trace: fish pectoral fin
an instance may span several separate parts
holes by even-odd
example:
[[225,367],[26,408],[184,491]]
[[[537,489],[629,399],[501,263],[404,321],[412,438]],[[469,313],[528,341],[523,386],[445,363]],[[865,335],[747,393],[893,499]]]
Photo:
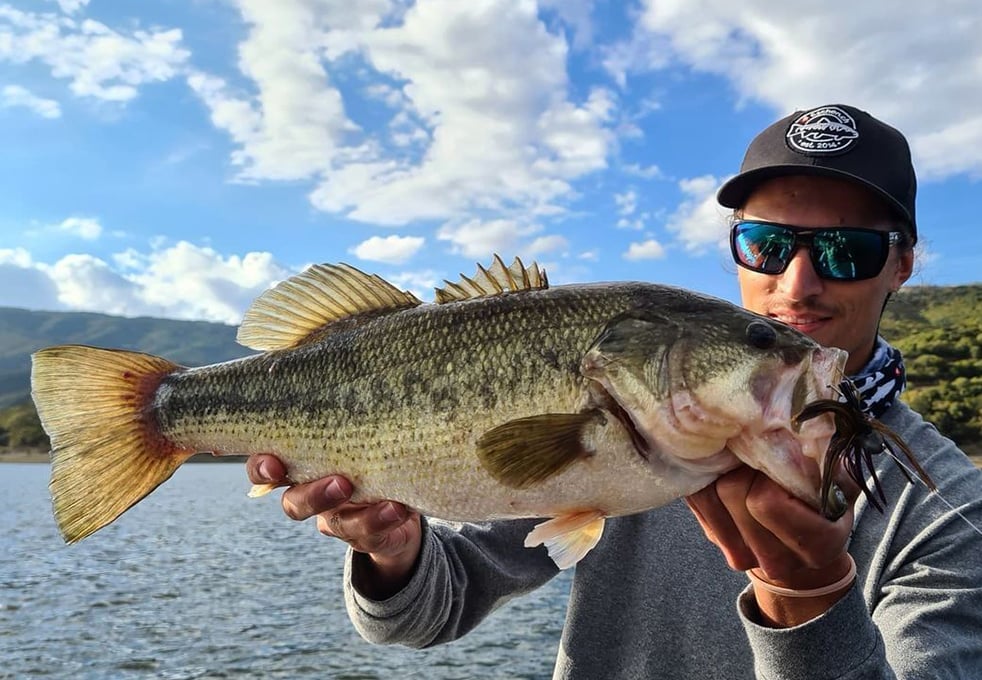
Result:
[[582,440],[583,430],[604,417],[598,410],[575,414],[543,414],[509,421],[488,431],[479,438],[477,444],[477,455],[486,470],[501,483],[512,488],[528,488],[562,471],[575,462],[591,456],[592,452],[587,449]]
[[555,517],[536,526],[525,539],[525,546],[530,548],[545,544],[549,555],[561,570],[574,566],[600,541],[605,523],[605,514],[598,510],[590,510]]
[[331,324],[346,319],[390,313],[420,305],[421,301],[408,291],[402,291],[376,275],[369,275],[349,265],[322,264],[312,266],[300,274],[281,282],[261,295],[246,312],[237,335],[237,342],[252,349],[267,351],[291,348],[314,341],[330,330]]
[[487,297],[512,292],[548,289],[547,273],[534,262],[527,268],[517,256],[510,267],[506,267],[500,257],[495,253],[490,269],[478,264],[478,271],[472,278],[462,274],[459,282],[445,281],[446,287],[435,289],[435,302],[442,304],[476,298]]

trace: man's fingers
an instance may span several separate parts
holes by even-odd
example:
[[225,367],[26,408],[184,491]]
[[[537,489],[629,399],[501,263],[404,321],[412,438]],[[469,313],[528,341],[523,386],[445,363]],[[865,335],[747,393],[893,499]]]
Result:
[[[834,522],[822,516],[807,504],[791,495],[774,482],[766,478],[754,487],[747,499],[747,508],[752,519],[780,544],[775,546],[775,553],[782,557],[771,559],[767,552],[767,544],[762,545],[757,556],[761,558],[761,566],[767,573],[776,574],[786,569],[804,566],[811,569],[818,569],[827,565],[830,559],[843,551],[852,527],[853,515],[851,503],[855,496],[852,489],[843,489],[850,504],[843,516]],[[794,555],[793,563],[789,563],[788,554]]]
[[280,460],[273,455],[265,454],[257,454],[249,457],[246,463],[246,470],[250,481],[254,484],[281,484],[288,483],[286,468]]
[[401,549],[407,541],[409,531],[405,528],[410,520],[418,521],[417,516],[406,509],[403,505],[389,501],[385,501],[374,505],[360,506],[349,505],[317,516],[317,527],[322,534],[338,538],[346,542],[357,552],[376,553]]
[[303,484],[295,485],[283,493],[282,504],[285,513],[294,520],[304,520],[318,514],[332,510],[348,502],[353,489],[349,480],[339,476],[331,476]]
[[731,568],[738,570],[744,570],[756,565],[754,555],[744,540],[729,511],[718,495],[716,482],[685,498],[687,504],[710,541],[719,547]]

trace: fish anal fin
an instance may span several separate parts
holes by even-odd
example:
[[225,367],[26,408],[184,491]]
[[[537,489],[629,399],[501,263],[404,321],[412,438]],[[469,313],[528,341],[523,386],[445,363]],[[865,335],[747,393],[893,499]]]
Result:
[[477,454],[483,466],[497,480],[508,487],[520,489],[531,487],[561,472],[573,463],[592,455],[583,442],[584,429],[604,417],[598,410],[575,414],[542,414],[509,421],[484,433],[477,441]]
[[325,328],[334,322],[363,315],[388,313],[417,306],[423,303],[410,292],[400,290],[377,275],[369,275],[349,265],[320,264],[312,266],[300,274],[281,282],[258,297],[245,314],[237,335],[237,341],[246,347],[266,351],[295,347],[322,337]]
[[134,352],[66,345],[41,349],[32,356],[32,394],[41,422],[51,441],[51,477],[49,486],[56,520],[66,542],[74,543],[110,523],[165,481],[194,451],[177,445],[161,436],[146,408],[162,379],[181,367],[164,359]]
[[472,278],[462,274],[459,282],[446,281],[446,286],[435,290],[435,302],[442,304],[470,299],[493,296],[504,293],[548,289],[547,273],[534,262],[527,268],[517,256],[510,267],[506,267],[500,257],[495,253],[492,264],[488,269],[478,264],[478,270]]
[[525,539],[525,546],[531,548],[543,544],[547,549],[549,555],[561,570],[570,568],[580,561],[590,550],[594,548],[601,538],[605,522],[605,514],[598,510],[587,510],[558,516],[535,526]]

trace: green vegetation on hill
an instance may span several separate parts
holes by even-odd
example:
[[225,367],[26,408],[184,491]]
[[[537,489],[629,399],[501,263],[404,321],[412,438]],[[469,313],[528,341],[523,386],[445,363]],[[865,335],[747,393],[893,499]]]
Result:
[[889,303],[881,327],[881,333],[904,353],[909,388],[903,399],[947,435],[963,446],[974,448],[982,441],[982,284],[948,287],[911,286],[903,288]]
[[195,321],[183,321],[148,318],[127,318],[90,313],[32,311],[0,307],[0,451],[49,447],[47,439],[40,427],[30,396],[30,354],[43,347],[59,344],[84,344],[141,351],[165,357],[180,364],[191,366],[214,363],[247,355],[252,351],[235,343],[236,327],[223,324]]
[[[903,352],[908,373],[908,389],[903,399],[965,449],[978,450],[982,441],[982,284],[950,287],[908,286],[892,298],[884,314],[880,332]],[[163,356],[182,364],[193,366],[218,362],[246,355],[251,351],[234,343],[235,327],[220,324],[144,318],[130,319],[97,314],[37,312],[0,307],[0,450],[47,448],[48,444],[29,397],[30,353],[47,345],[74,343],[133,349]]]

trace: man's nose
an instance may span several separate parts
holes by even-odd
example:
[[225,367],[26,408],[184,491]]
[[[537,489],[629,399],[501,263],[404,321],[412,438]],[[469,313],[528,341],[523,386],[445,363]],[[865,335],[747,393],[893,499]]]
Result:
[[783,273],[779,275],[778,289],[790,298],[796,300],[803,300],[820,293],[824,288],[824,282],[817,274],[811,261],[808,246],[796,248],[787,267]]

